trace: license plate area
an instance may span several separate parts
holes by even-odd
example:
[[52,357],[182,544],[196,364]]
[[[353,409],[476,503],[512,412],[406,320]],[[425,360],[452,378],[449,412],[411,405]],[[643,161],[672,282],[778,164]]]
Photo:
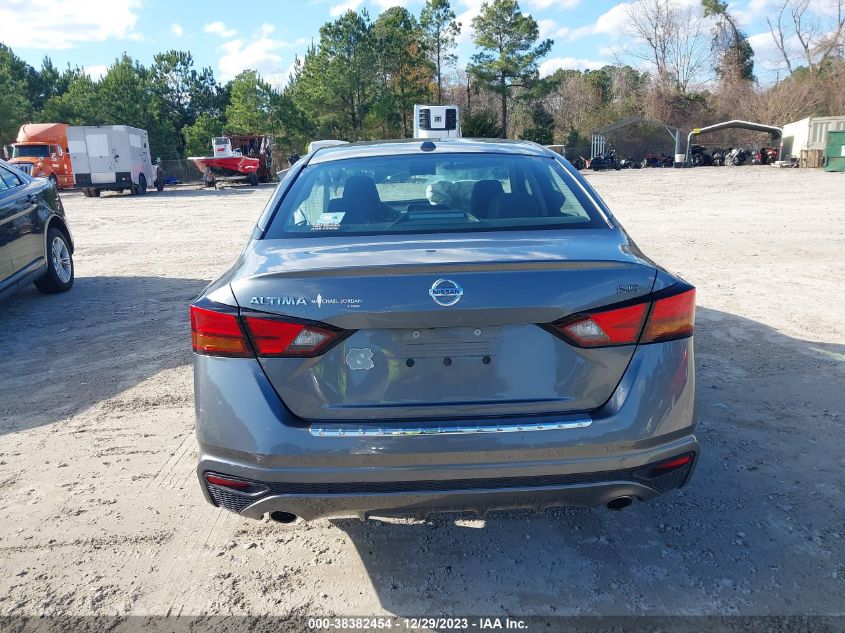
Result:
[[405,330],[401,334],[398,347],[401,355],[408,359],[433,359],[488,358],[492,355],[493,341],[493,328],[469,327],[452,327]]

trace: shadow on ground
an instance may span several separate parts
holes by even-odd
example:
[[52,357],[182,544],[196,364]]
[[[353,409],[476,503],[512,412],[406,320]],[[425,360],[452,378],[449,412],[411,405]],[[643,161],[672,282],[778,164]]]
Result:
[[56,295],[43,295],[31,286],[0,304],[0,434],[51,423],[75,414],[115,395],[163,370],[191,362],[190,329],[188,306],[207,284],[209,280],[150,277],[78,277],[71,291]]
[[842,614],[845,585],[845,519],[840,492],[845,489],[845,458],[840,450],[845,398],[841,389],[845,346],[795,340],[755,321],[713,310],[700,308],[696,333],[701,457],[693,481],[686,488],[618,513],[577,508],[552,510],[538,514],[526,511],[493,513],[483,519],[445,515],[426,521],[360,522],[356,520],[333,520],[354,542],[384,609],[397,614],[582,614]]

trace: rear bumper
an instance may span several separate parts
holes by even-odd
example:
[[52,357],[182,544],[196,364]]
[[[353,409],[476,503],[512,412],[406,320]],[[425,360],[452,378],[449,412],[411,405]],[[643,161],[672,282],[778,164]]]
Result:
[[[388,470],[393,479],[384,481],[355,481],[362,473],[349,472],[347,482],[255,481],[267,490],[254,496],[244,495],[223,487],[207,483],[204,477],[209,471],[200,463],[199,476],[208,501],[249,518],[259,519],[265,514],[278,511],[287,512],[308,520],[324,517],[356,515],[362,518],[370,516],[422,516],[439,512],[470,511],[481,515],[492,510],[526,508],[539,511],[556,506],[600,507],[621,496],[643,501],[684,485],[694,469],[698,448],[695,438],[690,436],[663,447],[651,454],[691,455],[692,460],[684,466],[663,473],[654,466],[666,460],[650,460],[642,467],[608,471],[504,477],[493,472],[479,473],[472,479],[449,478],[447,473],[430,471],[439,479],[403,481],[406,473]],[[566,465],[558,464],[556,470],[566,470]],[[265,476],[267,472],[256,471],[256,476]]]
[[[402,435],[355,433],[360,424],[351,425],[349,435],[324,434],[287,412],[255,359],[227,359],[195,355],[195,386],[199,456],[198,472],[207,500],[215,504],[203,478],[207,471],[267,484],[267,494],[244,503],[218,503],[253,519],[278,509],[309,519],[329,516],[375,514],[425,514],[429,512],[568,505],[601,506],[614,497],[628,495],[645,500],[685,483],[687,476],[668,487],[635,477],[636,469],[686,453],[698,454],[698,443],[694,433],[694,367],[692,338],[638,347],[614,394],[602,408],[591,413],[477,421],[481,425],[545,424],[543,430]],[[566,424],[586,420],[588,424]],[[448,421],[460,425],[469,421]]]

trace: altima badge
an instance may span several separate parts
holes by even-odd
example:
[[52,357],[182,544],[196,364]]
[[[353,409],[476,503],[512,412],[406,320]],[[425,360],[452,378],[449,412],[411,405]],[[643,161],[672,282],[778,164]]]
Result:
[[447,307],[456,304],[461,298],[463,294],[463,288],[458,284],[452,280],[448,279],[437,279],[430,288],[429,293],[434,302],[441,306]]

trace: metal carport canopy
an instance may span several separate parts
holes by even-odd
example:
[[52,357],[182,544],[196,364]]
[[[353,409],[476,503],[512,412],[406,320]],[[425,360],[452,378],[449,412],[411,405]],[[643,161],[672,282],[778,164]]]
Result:
[[591,154],[592,159],[599,153],[603,153],[607,133],[627,126],[644,123],[662,127],[671,135],[675,143],[675,154],[679,154],[681,141],[681,129],[669,125],[664,122],[648,118],[633,116],[621,120],[598,129],[592,133]]
[[700,128],[695,128],[689,133],[688,138],[686,154],[687,162],[689,159],[689,151],[692,138],[701,134],[731,128],[765,132],[769,133],[774,138],[782,138],[782,129],[778,127],[764,124],[739,120],[732,120]]

